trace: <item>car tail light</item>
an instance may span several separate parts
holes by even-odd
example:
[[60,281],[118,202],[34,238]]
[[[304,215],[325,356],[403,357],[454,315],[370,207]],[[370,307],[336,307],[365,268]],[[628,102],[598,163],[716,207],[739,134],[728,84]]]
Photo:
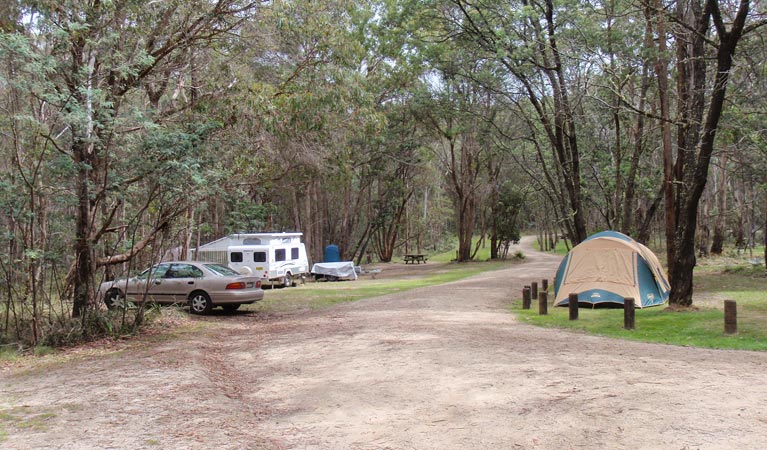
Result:
[[262,285],[260,280],[259,279],[256,283],[256,288],[261,288],[261,284]]
[[246,287],[246,283],[244,282],[235,282],[227,285],[226,288],[227,290],[240,289],[245,289]]

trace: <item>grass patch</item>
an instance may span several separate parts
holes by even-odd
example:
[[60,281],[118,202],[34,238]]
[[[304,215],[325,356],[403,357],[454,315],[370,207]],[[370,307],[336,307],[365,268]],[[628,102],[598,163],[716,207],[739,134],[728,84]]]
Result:
[[253,305],[245,305],[242,309],[254,311],[273,312],[288,311],[302,309],[319,309],[342,303],[430,286],[451,282],[488,271],[501,269],[511,264],[510,262],[492,262],[455,263],[446,264],[436,272],[412,275],[406,278],[388,279],[370,279],[363,276],[355,281],[325,282],[310,282],[305,285],[294,288],[267,290],[264,300]]
[[[699,258],[695,267],[693,308],[677,310],[663,306],[636,310],[636,330],[623,330],[623,309],[596,309],[580,308],[578,321],[570,321],[568,308],[549,308],[549,316],[538,316],[535,301],[532,310],[521,310],[521,299],[513,303],[511,309],[522,321],[539,326],[575,330],[595,335],[640,341],[707,348],[767,351],[767,300],[763,297],[767,286],[767,272],[763,263],[747,252],[736,253],[731,251],[720,257]],[[738,333],[734,335],[724,335],[724,300],[736,300],[738,310]],[[556,253],[567,254],[562,241],[560,241]],[[663,261],[666,255],[663,251],[654,250]]]
[[[539,316],[535,304],[532,310],[521,310],[521,299],[513,303],[512,310],[522,321],[540,326],[577,330],[596,335],[640,341],[719,349],[731,349],[767,351],[767,302],[764,297],[767,279],[762,272],[757,271],[757,275],[747,266],[742,270],[726,270],[731,266],[730,262],[710,260],[700,265],[695,270],[693,308],[686,310],[674,310],[663,306],[636,310],[636,330],[623,330],[623,309],[596,309],[580,308],[578,321],[570,321],[568,308],[550,307],[548,316]],[[738,333],[734,335],[724,335],[724,300],[736,300],[738,310]]]
[[[550,251],[551,253],[564,256],[569,252],[564,239],[559,239],[556,244],[554,250]],[[537,239],[533,241],[533,247],[539,251],[543,251],[540,244]]]
[[4,344],[0,346],[0,364],[5,363],[11,363],[16,361],[20,358],[19,349],[17,344]]
[[544,327],[578,330],[601,336],[648,342],[719,349],[731,349],[767,351],[767,336],[761,328],[740,321],[738,335],[724,335],[723,330],[723,312],[716,309],[703,309],[687,311],[674,311],[668,308],[660,307],[636,310],[636,330],[623,330],[623,309],[580,309],[578,321],[569,321],[568,308],[550,308],[548,316],[539,316],[535,310],[521,310],[521,301],[515,303],[512,309],[522,321]]
[[47,422],[58,415],[49,411],[45,411],[41,413],[35,413],[30,407],[24,406],[0,411],[0,442],[6,438],[8,429],[29,429],[37,431],[43,431],[47,429]]
[[37,356],[44,356],[46,355],[55,353],[56,350],[49,346],[41,345],[34,348],[34,355]]
[[[429,256],[429,261],[434,262],[441,262],[446,263],[455,261],[457,256],[457,241],[455,247],[448,251],[434,254]],[[473,261],[481,262],[491,260],[491,250],[490,241],[488,237],[477,251]],[[476,247],[480,237],[474,237],[472,241],[472,252]],[[507,260],[515,259],[515,252],[510,252],[507,256]]]

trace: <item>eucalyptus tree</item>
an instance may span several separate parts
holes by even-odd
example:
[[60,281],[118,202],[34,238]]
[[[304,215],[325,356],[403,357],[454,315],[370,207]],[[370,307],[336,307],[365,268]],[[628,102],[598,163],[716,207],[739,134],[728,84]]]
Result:
[[[39,140],[20,143],[23,151],[31,143],[48,149],[51,156],[44,164],[65,164],[69,176],[65,184],[72,198],[74,260],[70,274],[74,316],[85,316],[94,298],[94,282],[97,266],[127,261],[151,242],[152,236],[166,229],[195,197],[181,190],[183,182],[197,187],[205,185],[201,144],[211,132],[210,124],[190,125],[173,122],[182,116],[188,117],[192,107],[214,92],[202,90],[210,85],[200,81],[202,69],[195,63],[199,51],[213,43],[225,47],[242,22],[253,14],[260,2],[245,0],[194,1],[179,3],[145,1],[107,2],[77,0],[20,2],[12,38],[19,43],[5,48],[20,61],[17,72],[19,89],[27,91],[27,106],[44,113],[36,118]],[[154,220],[123,254],[98,257],[96,251],[106,234],[128,226],[114,223],[127,201],[136,199],[136,211],[152,211]]]
[[435,169],[443,174],[440,188],[446,193],[452,203],[454,226],[458,239],[457,261],[467,261],[473,258],[472,238],[479,227],[485,233],[487,226],[485,210],[492,206],[494,192],[492,184],[501,172],[498,157],[498,148],[494,140],[494,122],[499,110],[494,92],[481,84],[476,78],[486,79],[490,83],[493,77],[491,65],[483,62],[474,49],[462,46],[449,38],[450,32],[432,1],[386,2],[396,17],[390,21],[391,28],[404,38],[400,41],[406,56],[399,61],[407,61],[418,81],[410,81],[415,116],[422,131],[418,138],[424,147],[429,148]]
[[[725,146],[723,155],[721,150],[715,153],[713,163],[718,167],[715,173],[719,178],[716,194],[715,228],[711,249],[711,254],[721,254],[726,231],[734,235],[736,245],[740,249],[757,245],[757,233],[761,230],[764,245],[767,235],[767,130],[767,87],[764,82],[767,72],[767,68],[763,63],[766,50],[762,44],[764,34],[767,30],[762,28],[757,39],[746,39],[739,55],[747,62],[736,67],[731,76],[733,87],[730,100],[726,107],[719,139]],[[767,252],[763,256],[767,266]]]
[[584,179],[590,204],[598,211],[602,219],[596,226],[619,230],[644,242],[648,239],[650,226],[658,208],[652,206],[661,201],[663,191],[653,186],[662,186],[661,174],[655,169],[659,164],[659,146],[654,144],[659,138],[655,119],[652,115],[656,95],[652,88],[653,50],[653,35],[644,22],[641,6],[632,1],[607,0],[600,2],[588,2],[581,6],[585,17],[579,19],[582,36],[579,48],[583,59],[591,62],[591,66],[585,75],[580,134],[581,141],[588,143],[589,152],[584,153]]
[[580,73],[578,63],[580,55],[568,54],[568,46],[577,41],[578,25],[576,19],[578,9],[546,0],[541,2],[524,0],[519,2],[462,0],[433,1],[434,7],[440,12],[449,37],[476,49],[479,58],[495,63],[503,70],[505,83],[501,91],[510,105],[519,105],[531,128],[531,136],[537,140],[539,132],[544,137],[551,159],[541,154],[540,162],[552,161],[554,166],[546,179],[560,210],[565,212],[562,217],[563,228],[574,243],[579,243],[587,237],[585,207],[582,194],[581,153],[578,141],[578,100],[577,91],[579,80],[572,75]]
[[255,144],[244,149],[250,160],[249,169],[258,173],[247,181],[258,194],[251,199],[255,203],[275,205],[267,224],[270,228],[302,230],[314,260],[321,259],[321,245],[332,242],[338,245],[344,255],[356,253],[369,229],[366,219],[368,194],[375,179],[365,176],[368,155],[383,127],[383,114],[379,109],[381,93],[378,72],[381,68],[371,50],[371,25],[375,16],[370,3],[347,0],[336,0],[328,2],[296,1],[272,2],[258,21],[250,25],[246,31],[247,39],[258,44],[243,50],[240,72],[244,75],[237,117],[246,133],[256,131]]
[[453,72],[452,63],[437,70],[429,90],[429,97],[423,100],[421,120],[432,137],[431,147],[438,165],[445,175],[445,187],[453,201],[458,239],[458,262],[472,260],[472,240],[477,227],[477,220],[489,187],[487,166],[494,155],[492,140],[492,116],[497,108],[492,95],[470,79]]
[[405,29],[396,27],[398,11],[396,2],[335,0],[328,2],[300,1],[274,2],[242,34],[255,45],[243,49],[240,70],[244,81],[239,84],[241,101],[235,105],[241,135],[253,134],[252,144],[244,146],[243,153],[248,156],[247,172],[253,175],[242,179],[254,193],[252,203],[273,204],[267,225],[280,229],[298,229],[304,231],[307,246],[315,259],[321,258],[321,245],[332,242],[339,245],[344,256],[360,259],[371,245],[382,259],[390,259],[394,250],[403,244],[403,232],[413,194],[420,188],[418,167],[422,164],[419,131],[413,122],[411,86],[418,85],[419,60],[407,51]]
[[[676,157],[673,164],[668,130],[664,134],[664,170],[666,174],[666,230],[667,252],[671,288],[670,303],[681,306],[692,305],[693,282],[693,269],[696,263],[695,240],[699,203],[706,185],[720,121],[723,111],[731,71],[735,61],[735,53],[742,38],[765,23],[756,14],[752,14],[750,0],[742,0],[736,4],[722,3],[717,0],[689,0],[675,3],[671,33],[675,50],[675,71],[673,75],[676,86]],[[657,40],[666,43],[666,19],[664,5],[658,2],[648,4],[655,11]],[[659,95],[669,97],[668,80],[665,70],[657,70]],[[664,67],[669,55],[659,54],[660,63],[655,67]],[[670,119],[669,113],[664,110],[661,114]]]
[[517,243],[520,238],[520,216],[522,212],[525,199],[524,192],[518,187],[510,182],[506,182],[501,185],[495,202],[491,208],[494,234],[492,239],[498,242],[491,247],[492,259],[496,258],[505,259],[511,244]]
[[[661,140],[663,144],[668,257],[672,290],[670,301],[674,304],[689,305],[692,301],[692,270],[695,264],[695,237],[698,206],[706,181],[736,48],[742,37],[762,25],[759,14],[749,14],[751,1],[742,0],[737,4],[721,3],[716,0],[690,0],[672,3],[673,22],[666,16],[667,6],[659,2],[647,2],[647,9],[654,37],[644,39],[646,47],[657,41],[654,65],[660,108]],[[582,187],[580,134],[577,125],[581,109],[573,94],[577,93],[586,55],[579,47],[581,26],[588,23],[573,9],[549,0],[512,2],[453,0],[434,3],[452,32],[448,37],[468,42],[484,52],[485,58],[501,65],[507,72],[512,88],[505,91],[510,98],[526,98],[539,128],[547,138],[556,162],[556,172],[549,180],[563,185],[557,199],[566,199],[567,229],[575,244],[585,238],[586,226]],[[670,41],[676,51],[673,60],[676,69],[669,74],[668,67],[672,59],[665,47]],[[675,118],[671,116],[670,97],[676,95]],[[676,127],[676,144],[671,144],[671,123]],[[676,81],[676,92],[672,93],[669,81]]]

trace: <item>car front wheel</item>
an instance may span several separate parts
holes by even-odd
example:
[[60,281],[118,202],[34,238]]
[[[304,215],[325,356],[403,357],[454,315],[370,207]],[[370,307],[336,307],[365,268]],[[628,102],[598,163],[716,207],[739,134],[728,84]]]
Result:
[[191,313],[200,315],[207,314],[210,312],[213,306],[209,295],[204,292],[199,291],[192,293],[189,299],[189,305]]
[[105,295],[104,302],[108,309],[110,310],[118,308],[121,308],[125,306],[125,299],[121,292],[117,289],[110,289]]

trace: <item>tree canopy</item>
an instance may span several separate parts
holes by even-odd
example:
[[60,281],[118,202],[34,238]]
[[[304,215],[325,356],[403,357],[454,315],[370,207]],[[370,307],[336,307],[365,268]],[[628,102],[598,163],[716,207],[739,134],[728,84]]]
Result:
[[597,230],[614,229],[666,248],[674,304],[692,304],[692,272],[697,257],[720,252],[725,241],[745,250],[767,241],[767,149],[765,131],[764,5],[748,0],[625,1],[361,0],[230,0],[167,2],[140,0],[12,1],[0,9],[0,169],[2,312],[1,336],[31,328],[33,342],[43,338],[50,313],[86,318],[100,315],[95,293],[98,283],[172,255],[190,257],[194,247],[236,231],[302,231],[312,259],[320,260],[323,246],[334,242],[347,259],[391,261],[402,253],[443,250],[458,238],[457,261],[474,259],[473,237],[487,238],[494,258],[525,229],[575,245]]

